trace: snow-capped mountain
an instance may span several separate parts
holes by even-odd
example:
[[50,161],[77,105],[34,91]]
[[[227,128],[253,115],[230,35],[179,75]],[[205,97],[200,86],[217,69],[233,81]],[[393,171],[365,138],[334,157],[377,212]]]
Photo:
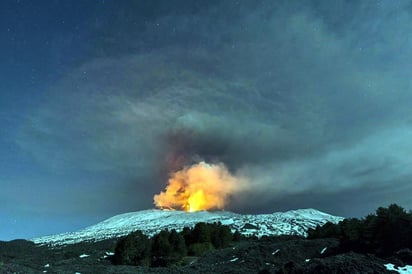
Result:
[[141,211],[122,214],[112,217],[99,223],[76,232],[72,232],[36,238],[31,240],[38,244],[59,245],[71,244],[86,241],[96,241],[111,238],[121,237],[133,231],[139,230],[148,235],[152,235],[164,229],[172,229],[181,230],[185,227],[193,227],[196,223],[203,222],[211,223],[216,222],[220,222],[225,225],[229,225],[233,230],[237,230],[244,235],[255,235],[259,237],[266,235],[300,235],[305,236],[308,229],[330,222],[336,223],[344,219],[343,218],[327,214],[314,209],[305,209],[293,210],[285,212],[278,212],[271,214],[244,215],[226,211],[217,211],[213,212],[201,211],[190,213],[182,211],[152,209]]

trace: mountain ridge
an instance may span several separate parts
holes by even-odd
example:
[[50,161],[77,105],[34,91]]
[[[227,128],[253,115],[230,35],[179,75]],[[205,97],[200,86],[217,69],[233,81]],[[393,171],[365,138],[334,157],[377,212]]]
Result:
[[310,208],[267,214],[240,214],[227,211],[206,211],[188,212],[173,210],[169,210],[151,209],[120,214],[114,216],[96,224],[74,232],[69,232],[53,235],[38,237],[30,240],[37,244],[55,246],[73,244],[85,241],[97,241],[124,236],[133,231],[140,230],[145,234],[151,236],[164,229],[175,229],[179,231],[186,227],[193,227],[196,223],[203,222],[209,223],[218,222],[228,226],[233,230],[237,230],[244,235],[253,235],[258,237],[280,235],[293,235],[306,236],[306,233],[309,228],[314,228],[318,225],[322,225],[328,222],[337,223],[345,218],[335,216]]

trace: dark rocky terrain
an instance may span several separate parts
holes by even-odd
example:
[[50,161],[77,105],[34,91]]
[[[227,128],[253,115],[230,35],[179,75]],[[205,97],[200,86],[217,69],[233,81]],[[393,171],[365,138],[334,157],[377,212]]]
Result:
[[[393,273],[386,270],[384,264],[389,262],[371,255],[354,253],[334,254],[338,243],[336,239],[317,239],[309,240],[295,237],[285,236],[243,241],[233,243],[231,247],[219,250],[214,250],[199,258],[195,257],[185,257],[184,265],[165,268],[147,268],[132,266],[123,266],[113,265],[106,252],[113,252],[117,240],[109,240],[93,243],[82,243],[52,248],[44,246],[37,246],[29,241],[17,240],[9,242],[0,242],[0,273],[72,273],[157,273]],[[90,256],[81,258],[82,253]],[[321,254],[324,247],[328,248]]]

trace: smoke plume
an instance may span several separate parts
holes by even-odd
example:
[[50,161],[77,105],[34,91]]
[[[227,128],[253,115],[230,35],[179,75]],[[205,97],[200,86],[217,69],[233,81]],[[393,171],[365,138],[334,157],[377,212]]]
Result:
[[164,208],[170,208],[184,210],[190,212],[202,210],[224,209],[230,195],[240,188],[239,182],[227,169],[222,163],[214,164],[209,164],[201,162],[172,173],[164,192],[154,196],[154,202],[157,207]]
[[[100,210],[106,213],[115,203],[123,212],[153,206],[153,195],[165,189],[154,198],[157,206],[191,210],[221,208],[241,212],[266,212],[303,207],[312,207],[341,215],[362,215],[382,204],[393,202],[411,203],[408,195],[412,190],[411,157],[404,152],[412,151],[412,84],[409,73],[412,69],[412,45],[408,33],[412,33],[412,15],[406,2],[304,1],[177,1],[161,1],[164,9],[160,13],[156,4],[146,4],[157,15],[149,18],[139,17],[139,8],[131,8],[122,1],[112,1],[118,5],[124,5],[115,23],[111,22],[103,27],[101,40],[94,47],[97,54],[75,68],[50,87],[48,99],[27,120],[18,139],[19,146],[29,153],[41,164],[54,170],[86,174],[88,193],[105,205],[108,195],[114,201]],[[246,186],[237,191],[237,178],[248,178]],[[88,199],[84,199],[85,208],[89,206]]]

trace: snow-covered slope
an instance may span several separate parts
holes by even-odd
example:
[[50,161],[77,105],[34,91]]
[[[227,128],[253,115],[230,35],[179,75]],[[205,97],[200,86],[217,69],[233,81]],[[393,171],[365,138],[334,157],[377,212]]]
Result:
[[152,235],[163,229],[173,229],[180,230],[184,227],[191,227],[200,222],[206,222],[210,223],[217,222],[230,226],[233,230],[237,230],[243,234],[248,235],[255,235],[259,237],[265,235],[300,235],[305,236],[308,228],[313,228],[328,222],[337,223],[344,218],[330,215],[314,209],[304,209],[281,212],[270,214],[246,215],[238,214],[226,211],[218,211],[212,212],[202,211],[191,213],[180,211],[151,209],[142,211],[127,213],[115,216],[99,223],[76,232],[72,232],[48,236],[32,239],[32,241],[38,244],[58,245],[71,244],[86,241],[94,241],[123,236],[135,230],[139,230],[148,235]]

